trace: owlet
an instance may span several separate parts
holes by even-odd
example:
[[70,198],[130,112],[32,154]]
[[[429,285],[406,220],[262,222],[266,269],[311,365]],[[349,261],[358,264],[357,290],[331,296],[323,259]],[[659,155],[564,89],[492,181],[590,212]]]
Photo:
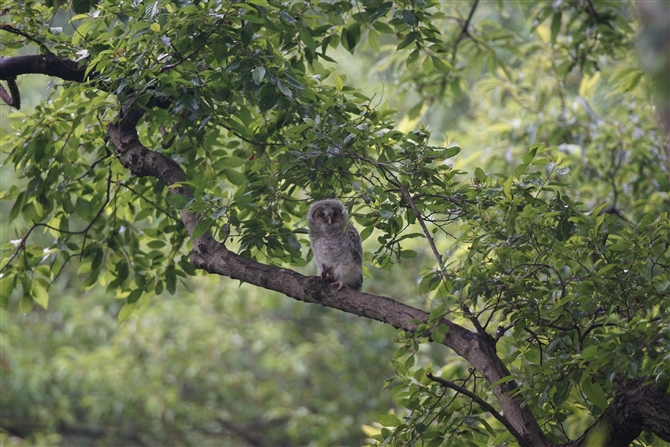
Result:
[[310,207],[308,215],[309,236],[314,257],[317,264],[317,272],[321,277],[333,280],[332,288],[337,286],[338,290],[345,286],[357,290],[361,289],[363,280],[362,269],[362,248],[360,236],[353,224],[347,221],[347,210],[339,200],[329,199],[316,202]]

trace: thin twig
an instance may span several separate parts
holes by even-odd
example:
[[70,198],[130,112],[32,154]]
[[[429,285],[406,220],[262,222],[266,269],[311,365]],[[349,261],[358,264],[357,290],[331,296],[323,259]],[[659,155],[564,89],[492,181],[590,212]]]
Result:
[[469,390],[445,379],[435,376],[431,372],[427,372],[427,377],[443,386],[450,388],[468,397],[478,404],[504,425],[507,429],[517,440],[521,440],[523,438],[511,423],[490,404]]
[[16,251],[9,259],[5,265],[0,268],[0,273],[2,273],[12,262],[21,251],[25,251],[25,244],[32,231],[39,227],[43,227],[61,233],[61,234],[74,235],[84,234],[84,244],[82,244],[82,250],[80,254],[80,259],[82,258],[85,246],[85,242],[89,231],[93,225],[97,222],[109,202],[111,191],[111,168],[107,180],[107,194],[104,202],[95,216],[84,229],[77,231],[73,231],[61,229],[48,224],[39,222],[35,223],[29,228],[24,237],[20,239],[20,243]]
[[175,221],[179,221],[179,218],[170,213],[169,210],[165,209],[161,207],[156,203],[147,198],[141,193],[135,190],[134,188],[123,182],[120,182],[119,184],[132,192],[150,204],[159,211],[160,211],[168,217]]
[[8,24],[0,24],[0,30],[5,30],[11,33],[22,36],[35,43],[46,53],[53,53],[49,49],[44,43],[39,40],[20,30]]
[[586,9],[587,14],[593,19],[597,22],[598,16],[598,14],[592,2],[592,0],[587,0],[588,7]]
[[402,192],[403,196],[408,202],[416,217],[428,241],[433,252],[437,259],[440,266],[442,266],[443,259],[437,248],[431,235],[428,229],[425,224],[423,219],[416,206],[412,197],[402,183],[399,181],[395,184],[400,190]]
[[455,60],[457,51],[459,46],[461,42],[465,37],[470,36],[468,30],[470,23],[477,8],[479,0],[475,0],[472,7],[468,17],[464,23],[461,32],[453,45],[454,49],[452,55],[452,65]]

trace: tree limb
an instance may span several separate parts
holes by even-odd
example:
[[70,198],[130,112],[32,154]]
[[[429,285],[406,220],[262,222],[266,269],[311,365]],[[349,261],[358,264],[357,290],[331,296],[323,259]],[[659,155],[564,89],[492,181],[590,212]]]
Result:
[[586,433],[577,440],[567,445],[566,447],[600,446],[615,447],[626,447],[644,431],[650,432],[664,441],[670,442],[670,395],[654,384],[650,384],[645,378],[630,379],[627,384],[618,390],[612,403],[603,413],[596,423],[588,429]]
[[29,55],[0,58],[0,80],[8,80],[24,74],[42,74],[60,78],[64,80],[83,82],[85,81],[85,76],[86,66],[80,67],[77,62],[60,58],[54,54],[50,53],[42,55]]
[[18,110],[21,104],[20,93],[15,78],[7,79],[7,84],[9,91],[8,93],[1,84],[0,86],[0,98],[8,105],[14,107]]

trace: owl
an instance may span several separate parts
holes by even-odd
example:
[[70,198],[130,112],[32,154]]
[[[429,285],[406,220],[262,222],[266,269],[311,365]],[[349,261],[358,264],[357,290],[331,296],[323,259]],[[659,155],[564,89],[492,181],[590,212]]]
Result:
[[311,246],[317,266],[317,272],[323,278],[331,279],[335,282],[331,286],[340,289],[345,286],[355,290],[360,290],[363,282],[362,267],[362,248],[360,236],[353,224],[347,221],[347,210],[339,200],[329,199],[316,202],[310,207],[307,219],[308,223]]

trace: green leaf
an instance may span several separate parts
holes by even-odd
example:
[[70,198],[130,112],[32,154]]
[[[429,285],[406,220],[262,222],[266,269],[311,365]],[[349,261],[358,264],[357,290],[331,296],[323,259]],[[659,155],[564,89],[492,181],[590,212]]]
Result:
[[262,66],[260,66],[255,68],[252,72],[252,76],[253,80],[256,85],[260,85],[264,78],[266,73],[266,69]]
[[443,158],[446,159],[451,158],[455,156],[461,152],[461,148],[456,146],[453,146],[448,148],[444,151]]
[[537,147],[534,147],[529,151],[523,154],[523,163],[526,165],[530,165],[532,161],[536,155],[537,151]]
[[130,304],[136,303],[140,298],[142,295],[144,291],[141,289],[137,288],[132,291],[131,292],[127,298],[127,303]]
[[360,26],[357,22],[349,27],[343,29],[342,34],[341,41],[344,47],[353,55],[356,46],[360,40]]
[[277,98],[275,94],[273,93],[269,93],[261,98],[259,102],[259,108],[261,112],[265,112],[271,109],[275,106],[277,102]]
[[202,236],[212,227],[213,223],[214,222],[210,219],[206,219],[199,222],[198,223],[195,227],[193,231],[192,238],[196,239]]
[[18,216],[21,211],[23,207],[26,195],[25,192],[22,191],[17,197],[11,210],[9,214],[9,218],[8,219],[10,223]]
[[395,427],[402,424],[400,420],[396,415],[392,414],[385,414],[378,417],[377,420],[381,425],[389,427]]
[[49,296],[45,288],[41,285],[39,281],[34,281],[33,286],[31,291],[34,301],[41,305],[44,309],[48,309]]
[[34,303],[33,298],[29,295],[24,293],[19,302],[19,307],[20,311],[26,314],[30,313],[33,308]]
[[311,32],[309,28],[305,26],[299,26],[299,32],[302,42],[307,48],[313,52],[317,51],[316,50],[316,45],[312,37]]
[[592,381],[590,374],[584,374],[580,383],[582,391],[586,397],[591,403],[597,405],[602,411],[607,407],[607,396],[605,396],[605,393],[598,383]]
[[76,203],[75,209],[75,213],[84,220],[88,221],[93,215],[93,208],[91,204],[88,200],[81,198],[83,197],[78,197]]
[[511,374],[500,379],[492,384],[491,385],[492,388],[503,384],[508,382],[514,379],[514,378]]
[[514,177],[510,175],[505,182],[503,186],[503,191],[505,196],[509,198],[511,197],[511,190],[513,183]]
[[246,179],[245,175],[239,172],[232,169],[226,169],[223,171],[228,180],[233,184],[239,186],[245,183]]
[[589,346],[584,349],[583,350],[581,354],[583,359],[589,359],[595,356],[599,349],[597,345],[593,345]]
[[562,13],[563,12],[559,11],[554,14],[552,18],[551,29],[551,43],[554,44],[556,43],[556,40],[560,30]]
[[420,52],[418,49],[414,49],[407,58],[406,61],[406,65],[409,66],[417,60],[420,54]]
[[435,68],[441,72],[446,73],[448,73],[452,71],[452,69],[451,64],[443,60],[436,56],[431,56],[431,59]]
[[405,38],[401,43],[397,45],[396,50],[404,49],[414,42],[419,36],[419,32],[411,32],[407,34]]
[[403,258],[413,258],[417,256],[417,252],[412,250],[401,250],[400,253],[400,257]]
[[425,57],[422,64],[422,69],[424,74],[426,75],[430,74],[433,70],[434,68],[434,64],[432,58],[433,57]]
[[195,200],[193,197],[189,197],[179,194],[172,194],[166,197],[166,201],[170,204],[177,209],[185,209],[189,207]]
[[29,202],[23,207],[22,212],[22,214],[25,220],[29,222],[35,221],[39,220],[38,216],[39,216],[36,206],[34,202]]
[[417,17],[416,16],[412,11],[408,10],[404,10],[402,11],[403,19],[408,25],[412,26],[416,26],[418,23]]
[[295,24],[297,21],[288,13],[284,11],[281,11],[279,14],[280,18],[281,18],[291,25]]
[[88,31],[95,23],[92,19],[91,21],[84,22],[77,26],[76,31],[72,35],[71,41],[73,46],[78,46],[81,41],[86,38]]
[[447,313],[445,305],[440,305],[431,311],[429,317],[428,321],[433,322],[439,319],[441,320],[446,314]]
[[617,267],[617,264],[608,264],[597,271],[597,275],[603,275],[613,269]]
[[253,38],[254,33],[253,26],[251,22],[248,22],[242,27],[241,32],[241,39],[243,44],[248,46],[251,42]]
[[600,386],[597,382],[592,382],[591,376],[588,374],[584,374],[581,383],[581,388],[584,394],[590,402],[598,406],[603,411],[607,407],[607,398],[604,392]]
[[289,87],[285,85],[285,84],[278,80],[277,82],[277,86],[281,93],[285,95],[286,97],[291,98],[293,97],[293,94]]
[[374,227],[370,226],[365,228],[360,232],[360,234],[361,240],[364,241],[371,235],[374,229]]
[[10,276],[6,275],[4,276],[0,276],[0,307],[7,309],[9,301],[9,298],[13,291],[15,286],[15,276]]
[[376,53],[380,53],[381,49],[381,46],[380,35],[378,31],[374,29],[370,29],[368,33],[368,42],[372,50]]
[[119,324],[120,324],[133,314],[135,310],[137,304],[138,303],[135,302],[131,303],[125,303],[123,307],[121,309],[118,315],[117,320]]
[[336,87],[341,92],[344,86],[344,83],[342,79],[337,73],[333,73],[333,81]]

